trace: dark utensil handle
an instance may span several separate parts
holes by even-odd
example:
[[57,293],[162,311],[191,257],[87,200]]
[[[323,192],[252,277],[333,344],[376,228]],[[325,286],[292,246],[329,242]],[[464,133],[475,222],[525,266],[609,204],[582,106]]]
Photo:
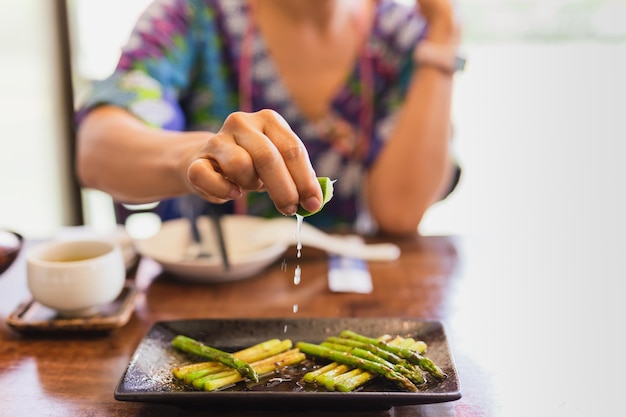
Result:
[[197,222],[198,218],[203,214],[205,201],[196,196],[192,195],[188,195],[179,198],[179,209],[182,216],[188,220],[190,228],[190,231],[193,241],[197,243],[201,243],[201,237]]
[[209,205],[210,208],[209,213],[213,223],[217,236],[220,253],[223,263],[225,269],[227,272],[230,268],[230,264],[225,242],[224,234],[221,219],[223,212],[221,206],[214,204]]

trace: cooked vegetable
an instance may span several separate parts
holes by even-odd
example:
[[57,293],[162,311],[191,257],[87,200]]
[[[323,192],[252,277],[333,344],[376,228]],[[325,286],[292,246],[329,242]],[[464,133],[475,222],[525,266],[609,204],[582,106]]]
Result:
[[336,362],[332,362],[322,367],[306,373],[303,378],[304,381],[307,382],[311,383],[315,382],[317,377],[332,370],[333,369],[339,366],[340,364]]
[[368,360],[380,363],[389,367],[408,378],[414,383],[419,385],[425,382],[424,378],[420,371],[406,362],[402,365],[400,357],[398,363],[394,363],[368,350],[362,349],[358,347],[344,345],[339,343],[333,343],[325,342],[320,345],[339,351],[348,352],[355,356]]
[[[253,363],[251,365],[255,370],[258,375],[264,375],[285,367],[296,364],[306,359],[305,355],[297,349],[291,349],[287,351]],[[242,375],[234,370],[230,370],[219,374],[205,377],[202,381],[197,380],[193,382],[195,387],[207,391],[213,391],[235,383],[245,379]]]
[[319,385],[323,385],[326,389],[330,391],[334,390],[334,387],[336,378],[340,377],[349,371],[353,368],[343,364],[338,364],[338,366],[331,370],[320,375],[315,378],[315,382]]
[[[423,376],[420,371],[407,361],[393,353],[383,349],[370,343],[366,343],[351,339],[336,337],[328,337],[325,343],[332,343],[336,346],[342,346],[351,347],[355,349],[361,349],[371,353],[372,356],[379,358],[387,362],[399,372],[403,374],[416,384],[423,384],[425,381]],[[338,350],[342,350],[340,348],[336,347]]]
[[256,382],[258,382],[258,376],[256,371],[251,365],[227,352],[208,346],[187,336],[177,335],[172,342],[173,346],[185,352],[194,354],[194,355],[219,362],[229,367],[234,369],[243,376],[247,377]]
[[329,381],[325,387],[330,390],[342,391],[346,392],[342,388],[344,382],[357,377],[362,374],[368,372],[358,368],[355,368],[336,376]]
[[346,365],[363,369],[382,376],[397,383],[404,389],[415,392],[417,388],[409,379],[392,368],[381,363],[361,358],[354,355],[349,352],[343,352],[328,348],[323,346],[305,342],[299,342],[295,344],[302,352],[316,357],[325,358]]
[[372,338],[364,336],[349,330],[345,330],[340,333],[341,337],[352,339],[363,342],[372,344],[397,355],[416,365],[436,378],[440,380],[447,378],[445,374],[432,360],[421,355],[417,352],[413,350],[397,346]]
[[416,392],[419,386],[426,382],[423,371],[438,379],[446,378],[445,373],[431,360],[421,355],[426,352],[427,346],[425,342],[411,338],[395,337],[384,335],[377,339],[364,336],[349,330],[344,330],[337,336],[329,337],[320,344],[298,342],[294,350],[291,340],[271,339],[231,354],[206,345],[191,338],[181,335],[174,338],[172,345],[181,350],[199,357],[211,359],[208,361],[190,364],[174,368],[172,372],[177,379],[200,390],[214,391],[234,384],[247,378],[252,381],[259,382],[259,375],[264,375],[301,362],[308,356],[327,359],[332,362],[304,374],[302,382],[313,383],[330,391],[350,392],[356,389],[372,379],[381,376],[397,384],[401,389]]
[[349,392],[353,391],[360,386],[372,379],[375,375],[372,374],[366,371],[363,371],[355,375],[352,375],[347,378],[343,378],[335,384],[335,390],[342,392]]
[[[292,347],[292,341],[287,339],[282,341],[276,339],[272,339],[234,353],[233,356],[238,359],[250,363],[264,359],[285,351]],[[213,362],[206,362],[196,363],[175,368],[173,372],[176,378],[183,381],[188,384],[192,384],[196,380],[205,376],[212,375],[232,369],[222,363],[211,361]]]
[[[323,386],[327,389],[330,385],[336,391],[348,392],[356,389],[378,376],[377,374],[366,371],[352,373],[351,371],[359,368],[350,368],[351,370],[338,374],[326,374],[331,369],[336,368],[340,363],[331,361],[328,365],[305,374],[303,381],[311,383],[315,382]],[[397,337],[393,338],[387,334],[376,339],[385,342],[393,346],[397,346],[423,353],[427,350],[427,344],[423,341],[410,338]],[[392,353],[376,347],[372,351],[377,353],[391,362],[399,360],[401,364],[411,371],[418,373],[420,372],[419,368],[405,360]],[[347,339],[339,337],[328,337],[325,342],[330,343],[343,343],[347,346],[356,346],[364,348],[373,346],[373,345],[351,339]],[[325,380],[327,376],[331,376],[330,381]],[[320,384],[320,381],[325,382],[325,384]]]

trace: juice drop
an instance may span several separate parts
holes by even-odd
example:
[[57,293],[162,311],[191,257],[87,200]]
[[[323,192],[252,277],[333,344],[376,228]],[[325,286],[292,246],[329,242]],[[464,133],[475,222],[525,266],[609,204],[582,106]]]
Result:
[[303,216],[296,214],[297,224],[296,238],[297,242],[297,257],[300,258],[301,256],[302,243],[301,240],[301,232],[303,220]]
[[301,281],[301,269],[299,265],[295,268],[294,278],[293,283],[294,281],[294,285],[299,285]]

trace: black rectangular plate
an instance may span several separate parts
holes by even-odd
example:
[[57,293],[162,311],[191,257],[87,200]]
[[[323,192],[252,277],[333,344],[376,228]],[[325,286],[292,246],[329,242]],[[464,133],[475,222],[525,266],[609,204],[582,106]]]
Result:
[[[318,408],[370,408],[385,409],[395,406],[445,402],[461,398],[457,373],[442,323],[435,321],[429,321],[399,318],[273,318],[269,319],[205,319],[165,321],[155,323],[138,346],[116,388],[114,394],[116,400],[142,402],[173,403],[192,406],[208,404],[217,406],[238,407],[243,404],[247,407],[281,407],[305,409]],[[385,334],[411,337],[425,341],[428,345],[427,356],[440,366],[447,375],[445,381],[430,381],[417,392],[398,391],[381,381],[372,381],[358,391],[347,393],[311,390],[298,383],[298,372],[303,375],[305,371],[298,371],[290,381],[274,383],[265,378],[258,385],[250,386],[242,382],[224,390],[212,392],[195,391],[175,380],[172,374],[173,368],[190,362],[189,356],[171,347],[171,342],[176,335],[183,334],[220,349],[232,352],[272,338],[319,343],[329,336],[337,335],[345,328],[372,337],[377,337]]]

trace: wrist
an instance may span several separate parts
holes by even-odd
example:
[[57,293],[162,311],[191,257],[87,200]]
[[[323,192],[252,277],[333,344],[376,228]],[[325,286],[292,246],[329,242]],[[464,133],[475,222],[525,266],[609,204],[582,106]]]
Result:
[[456,44],[441,44],[428,39],[424,39],[417,44],[413,52],[413,60],[417,68],[426,67],[432,67],[447,75],[453,75],[455,72],[464,70],[465,64],[465,59],[458,55],[458,49]]
[[183,136],[176,139],[176,149],[170,149],[166,157],[170,160],[173,166],[175,176],[186,193],[190,192],[195,193],[197,192],[195,185],[191,183],[189,176],[189,170],[192,164],[204,154],[203,150],[208,141],[213,134],[208,132],[200,131],[193,131],[189,132],[177,132],[174,134]]

